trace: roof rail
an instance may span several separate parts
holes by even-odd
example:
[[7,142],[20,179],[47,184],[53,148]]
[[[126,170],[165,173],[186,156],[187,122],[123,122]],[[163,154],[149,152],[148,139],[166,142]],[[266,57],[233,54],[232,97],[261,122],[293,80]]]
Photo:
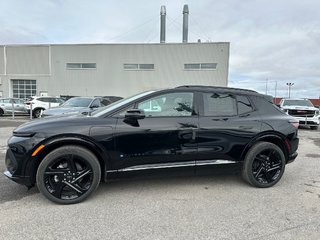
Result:
[[253,90],[237,88],[225,87],[208,86],[200,85],[181,85],[183,86],[179,86],[175,88],[210,88],[220,90],[230,90],[241,91],[255,93],[259,93]]

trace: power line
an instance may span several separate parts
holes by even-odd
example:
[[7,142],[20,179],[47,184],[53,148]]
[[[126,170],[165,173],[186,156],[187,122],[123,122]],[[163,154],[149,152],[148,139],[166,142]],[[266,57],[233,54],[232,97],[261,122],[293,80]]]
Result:
[[149,23],[154,22],[157,18],[158,20],[158,16],[156,19],[155,16],[151,16],[153,17],[144,22],[126,31],[125,32],[115,36],[105,41],[109,41],[120,38],[129,34],[135,31]]

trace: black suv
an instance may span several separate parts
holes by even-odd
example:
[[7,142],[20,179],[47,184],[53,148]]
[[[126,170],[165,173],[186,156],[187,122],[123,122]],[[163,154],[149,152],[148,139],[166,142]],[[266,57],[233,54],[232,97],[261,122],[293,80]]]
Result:
[[43,195],[53,202],[66,204],[80,202],[90,195],[98,186],[99,182],[134,174],[167,172],[175,170],[198,173],[217,164],[242,163],[242,177],[252,185],[258,187],[270,187],[277,183],[282,176],[286,165],[297,157],[298,140],[297,135],[298,122],[273,105],[271,97],[252,91],[239,89],[203,86],[183,86],[172,89],[145,92],[119,101],[95,111],[89,116],[69,116],[37,120],[22,125],[13,131],[13,135],[9,140],[5,163],[7,167],[6,176],[15,181],[30,187],[36,184]]

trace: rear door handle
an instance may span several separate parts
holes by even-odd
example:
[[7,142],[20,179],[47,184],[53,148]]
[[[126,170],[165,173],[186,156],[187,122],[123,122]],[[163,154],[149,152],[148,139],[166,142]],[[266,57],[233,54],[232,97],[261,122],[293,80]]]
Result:
[[190,133],[192,134],[191,136],[191,140],[193,140],[194,141],[196,137],[196,130],[199,128],[189,127],[183,127],[179,128],[179,137],[183,138],[187,138],[184,136],[188,136],[186,135]]

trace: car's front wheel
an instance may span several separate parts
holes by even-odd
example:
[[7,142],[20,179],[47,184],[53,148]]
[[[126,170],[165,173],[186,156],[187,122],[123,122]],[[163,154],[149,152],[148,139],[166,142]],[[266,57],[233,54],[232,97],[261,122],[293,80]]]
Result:
[[36,176],[37,185],[41,193],[48,199],[56,203],[65,204],[71,204],[81,202],[86,198],[98,187],[101,176],[101,170],[99,162],[94,154],[85,148],[77,146],[64,146],[54,150],[47,155],[40,164]]
[[250,149],[246,155],[244,162],[242,171],[242,175],[245,181],[256,187],[264,188],[273,186],[280,180],[284,172],[285,168],[285,157],[283,151],[279,147],[272,143],[266,142],[258,142]]
[[317,130],[318,128],[318,126],[310,126],[311,130]]

